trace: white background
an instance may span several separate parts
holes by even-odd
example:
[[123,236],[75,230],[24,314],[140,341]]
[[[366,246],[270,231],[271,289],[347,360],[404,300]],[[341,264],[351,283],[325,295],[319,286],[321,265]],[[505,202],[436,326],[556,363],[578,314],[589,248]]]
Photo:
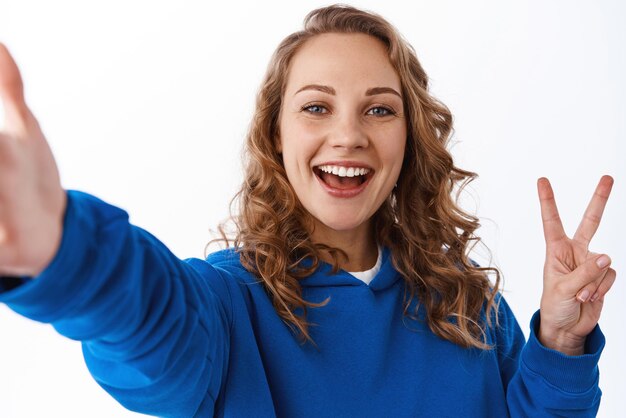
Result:
[[[48,137],[59,163],[64,187],[85,190],[128,210],[134,223],[153,232],[181,257],[202,257],[211,229],[228,214],[228,204],[242,179],[239,154],[253,107],[254,97],[272,51],[283,37],[299,28],[307,11],[327,3],[305,2],[111,1],[104,2],[0,0],[0,41],[7,44],[23,71],[27,98]],[[505,294],[525,332],[540,301],[544,247],[536,189],[537,177],[551,178],[566,230],[573,234],[601,174],[611,174],[615,179],[614,191],[591,250],[611,254],[618,278],[606,301],[601,324],[608,341],[600,362],[603,398],[599,417],[620,417],[626,412],[624,297],[625,246],[626,172],[624,166],[626,130],[626,38],[624,2],[614,1],[437,1],[355,1],[351,4],[379,12],[397,26],[414,47],[432,82],[433,92],[452,109],[456,122],[452,150],[459,166],[480,173],[463,202],[483,220],[480,233],[505,277]],[[90,378],[82,359],[79,343],[61,338],[50,326],[34,323],[0,305],[0,417],[129,417],[138,415],[125,411]],[[489,257],[484,248],[475,257],[484,265]]]

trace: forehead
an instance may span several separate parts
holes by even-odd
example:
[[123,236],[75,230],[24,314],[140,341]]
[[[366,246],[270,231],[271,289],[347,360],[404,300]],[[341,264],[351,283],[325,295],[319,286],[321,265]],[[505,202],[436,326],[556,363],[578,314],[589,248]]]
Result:
[[365,89],[378,86],[385,86],[400,89],[400,78],[389,60],[386,46],[378,39],[366,34],[355,34],[330,33],[317,35],[305,42],[296,53],[291,62],[287,82],[287,92],[307,84],[325,84],[337,88],[352,86]]

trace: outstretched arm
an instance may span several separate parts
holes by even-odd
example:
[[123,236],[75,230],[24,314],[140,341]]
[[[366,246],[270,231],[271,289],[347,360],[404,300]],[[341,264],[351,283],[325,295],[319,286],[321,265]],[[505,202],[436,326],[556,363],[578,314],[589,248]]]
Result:
[[0,93],[6,113],[5,129],[0,135],[0,301],[26,317],[51,324],[63,335],[83,342],[83,350],[88,368],[97,381],[121,403],[129,409],[161,416],[211,416],[227,369],[230,337],[231,305],[220,274],[203,260],[181,261],[149,233],[129,224],[127,213],[87,194],[63,190],[52,153],[37,122],[25,103],[21,78],[15,63],[5,47],[0,44]]

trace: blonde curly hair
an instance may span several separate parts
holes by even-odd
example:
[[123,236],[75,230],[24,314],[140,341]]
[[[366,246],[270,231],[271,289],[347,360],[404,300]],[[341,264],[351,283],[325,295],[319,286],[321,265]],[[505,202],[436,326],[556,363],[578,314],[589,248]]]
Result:
[[[260,279],[281,318],[299,337],[301,341],[314,343],[308,331],[307,308],[320,308],[328,302],[314,303],[303,300],[299,280],[313,273],[319,264],[321,251],[328,251],[334,259],[334,271],[338,270],[338,255],[344,251],[311,241],[312,217],[302,206],[289,182],[276,144],[279,132],[279,116],[291,60],[300,47],[311,38],[324,33],[363,33],[379,39],[387,48],[389,59],[401,80],[408,134],[403,164],[396,188],[372,218],[378,243],[389,248],[393,265],[405,281],[404,314],[416,320],[420,303],[426,311],[425,319],[433,333],[463,347],[491,348],[485,342],[485,326],[491,326],[501,274],[494,268],[479,268],[466,255],[480,239],[473,233],[480,225],[477,218],[463,211],[457,203],[459,193],[477,174],[455,167],[451,155],[446,148],[452,129],[452,117],[448,108],[428,93],[428,79],[413,49],[392,25],[379,15],[343,5],[335,5],[314,10],[305,17],[303,30],[290,35],[281,42],[271,59],[256,100],[256,107],[246,141],[244,182],[231,203],[235,233],[232,239],[228,238],[224,222],[219,227],[221,238],[214,240],[233,244],[244,267]],[[419,302],[410,313],[411,302],[417,295]],[[494,285],[489,280],[486,273],[495,273]],[[313,261],[306,268],[302,261],[306,259]]]

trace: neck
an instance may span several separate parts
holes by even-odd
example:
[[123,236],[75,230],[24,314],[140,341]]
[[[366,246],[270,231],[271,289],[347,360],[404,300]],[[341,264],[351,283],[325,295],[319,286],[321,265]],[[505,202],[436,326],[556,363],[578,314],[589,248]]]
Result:
[[[312,236],[313,242],[323,243],[332,247],[341,249],[346,253],[347,258],[340,254],[338,259],[340,268],[346,271],[365,271],[375,266],[378,256],[378,250],[374,234],[368,224],[354,230],[346,231],[337,231],[329,228],[324,225],[318,224]],[[321,256],[322,260],[328,263],[332,264],[333,260],[332,256],[326,251],[322,251]]]

